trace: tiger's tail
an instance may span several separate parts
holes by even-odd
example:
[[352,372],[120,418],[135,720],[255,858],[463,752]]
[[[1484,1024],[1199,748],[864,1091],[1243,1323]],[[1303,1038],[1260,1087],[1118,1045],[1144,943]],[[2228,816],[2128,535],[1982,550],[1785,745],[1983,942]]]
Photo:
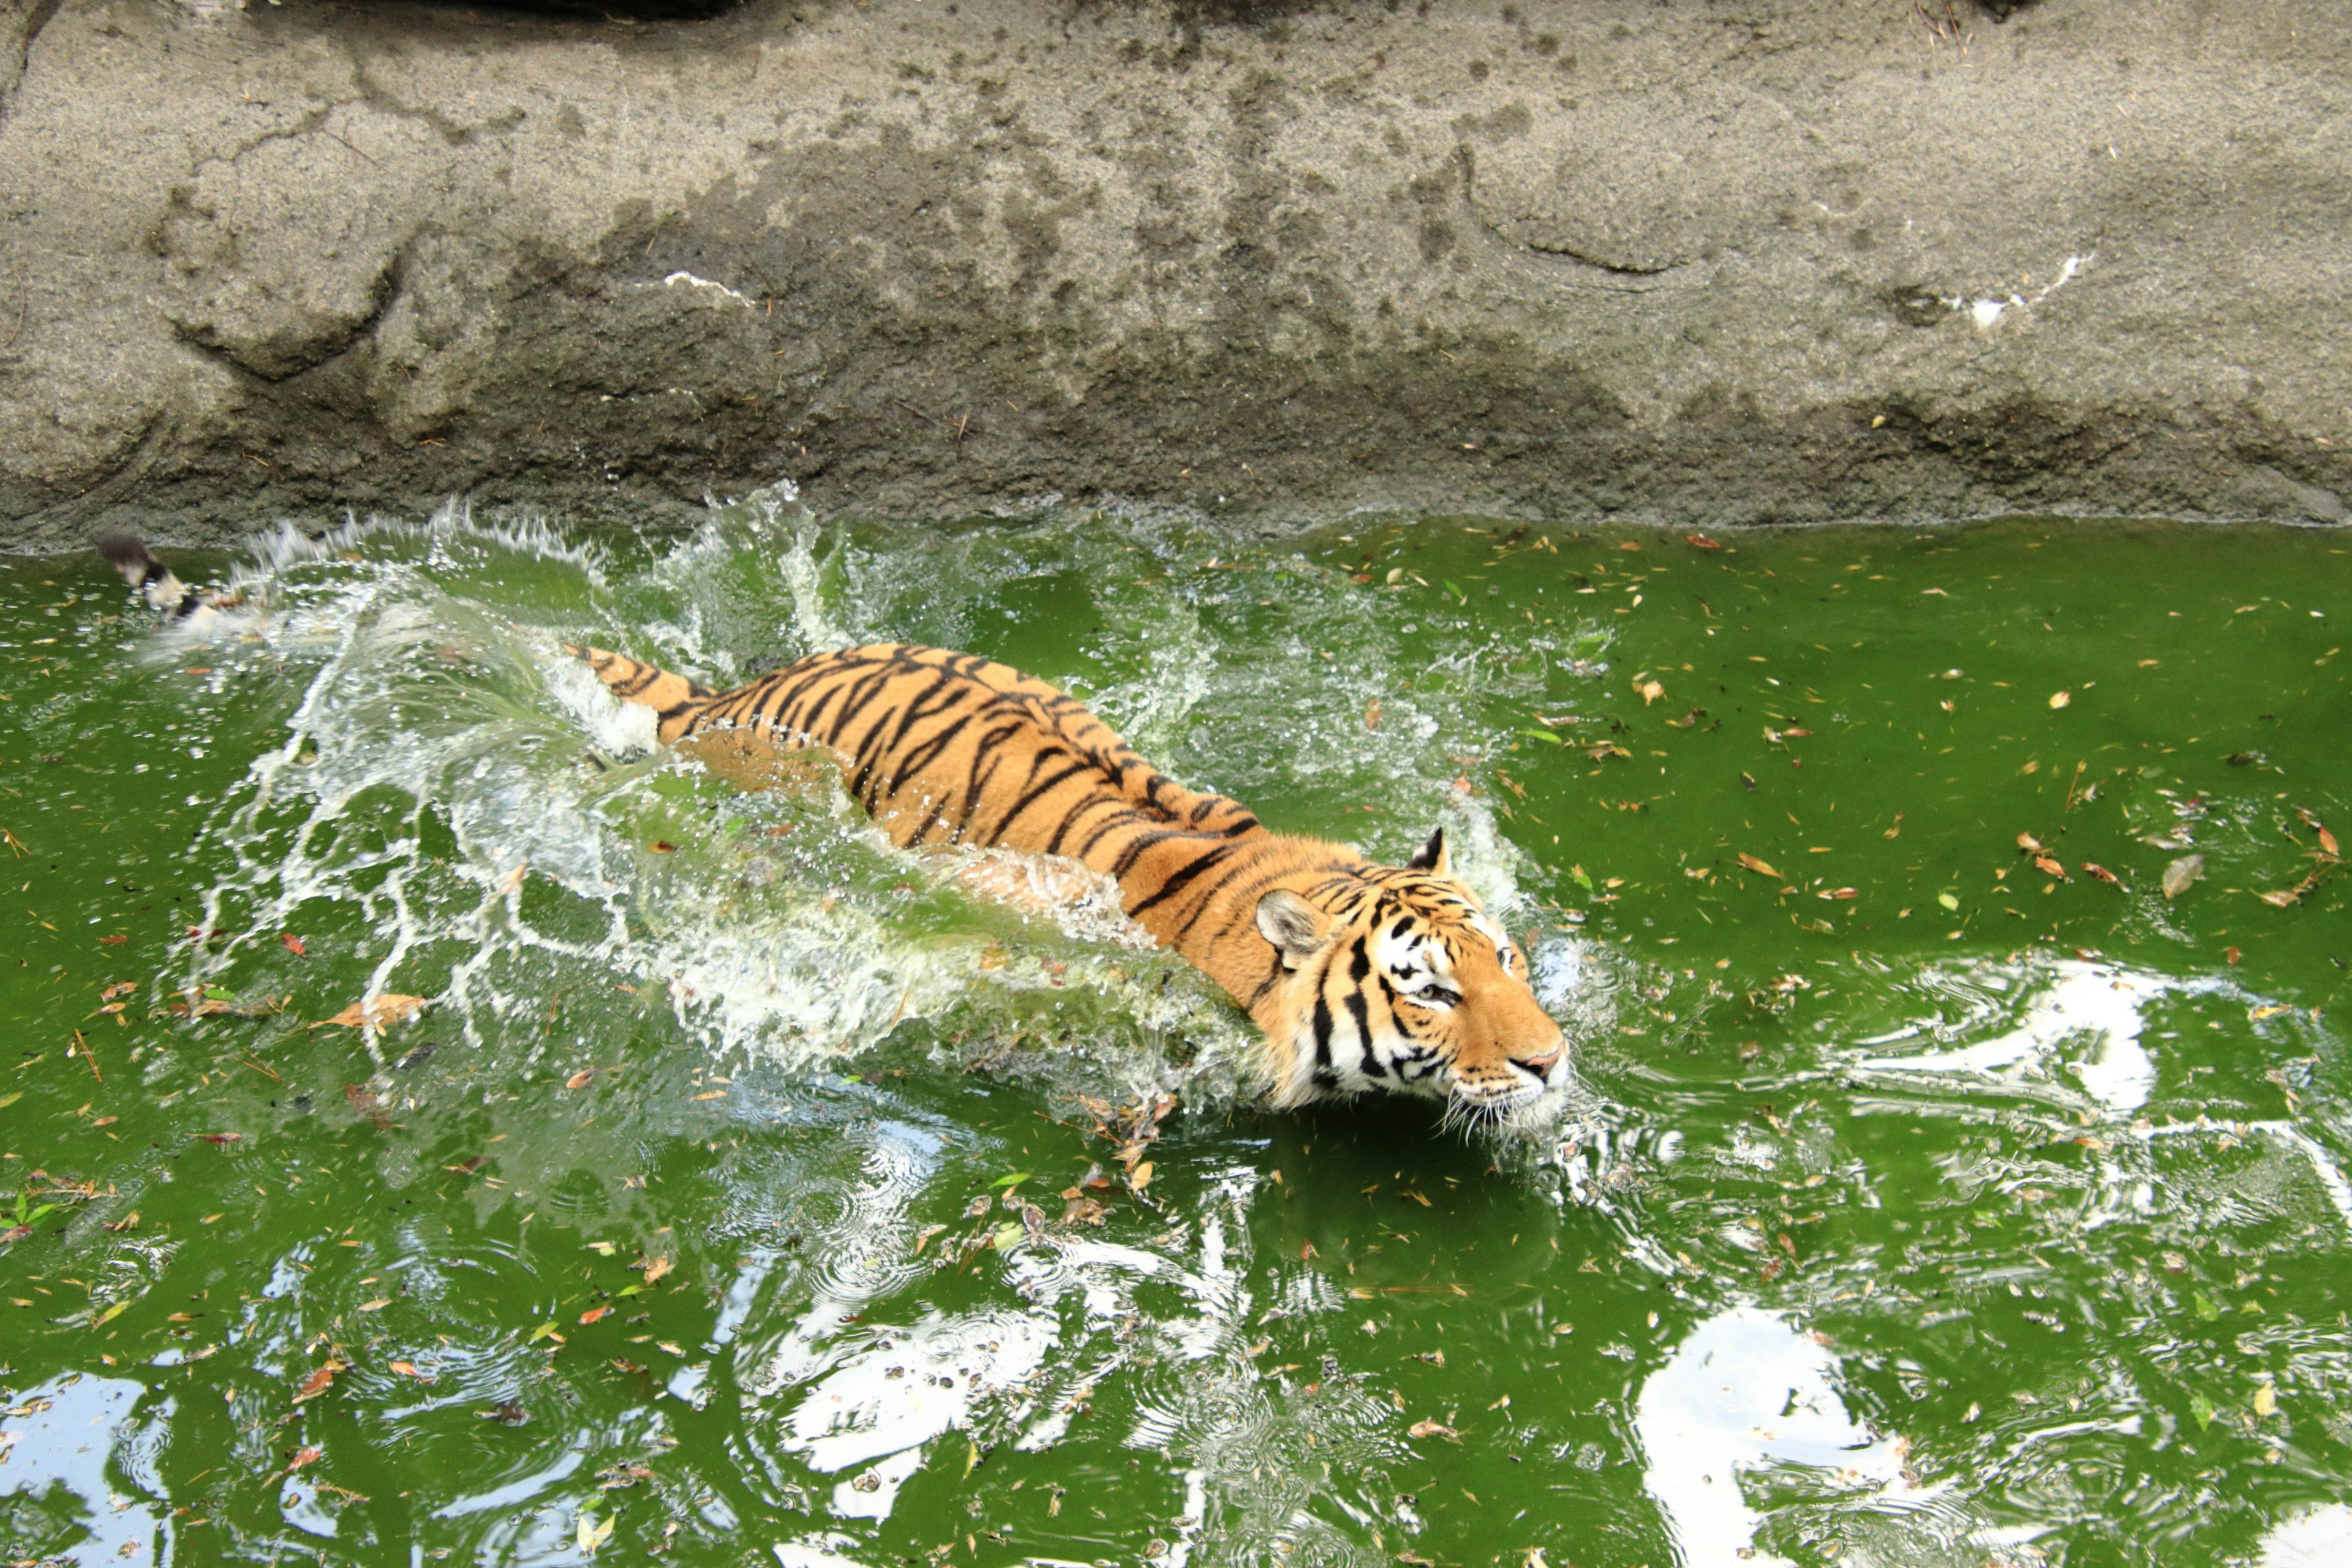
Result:
[[700,705],[714,695],[711,689],[685,677],[618,654],[583,645],[564,644],[565,652],[582,659],[614,695],[625,701],[656,710],[659,738],[665,744],[673,742],[691,728]]
[[201,606],[202,597],[188,588],[151,553],[142,540],[126,532],[110,531],[99,535],[95,542],[101,556],[121,574],[128,585],[141,592],[151,609],[173,620],[184,619]]

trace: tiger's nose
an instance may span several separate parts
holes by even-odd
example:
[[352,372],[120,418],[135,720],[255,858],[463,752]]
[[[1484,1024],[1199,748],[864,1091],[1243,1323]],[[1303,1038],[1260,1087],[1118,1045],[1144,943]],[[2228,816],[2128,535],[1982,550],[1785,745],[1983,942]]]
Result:
[[1564,1051],[1564,1037],[1555,1037],[1552,1042],[1538,1053],[1516,1055],[1513,1059],[1517,1065],[1537,1075],[1548,1077],[1552,1068],[1559,1063]]

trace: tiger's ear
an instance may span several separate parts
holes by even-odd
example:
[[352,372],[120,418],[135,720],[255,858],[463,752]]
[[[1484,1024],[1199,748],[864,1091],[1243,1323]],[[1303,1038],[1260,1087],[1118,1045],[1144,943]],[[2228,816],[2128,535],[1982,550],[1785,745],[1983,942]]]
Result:
[[1286,968],[1297,969],[1324,944],[1323,918],[1311,903],[1292,890],[1277,888],[1262,896],[1255,908],[1255,923],[1263,937],[1278,951]]
[[1450,857],[1443,826],[1434,831],[1425,845],[1408,863],[1408,868],[1429,871],[1440,877],[1450,875]]

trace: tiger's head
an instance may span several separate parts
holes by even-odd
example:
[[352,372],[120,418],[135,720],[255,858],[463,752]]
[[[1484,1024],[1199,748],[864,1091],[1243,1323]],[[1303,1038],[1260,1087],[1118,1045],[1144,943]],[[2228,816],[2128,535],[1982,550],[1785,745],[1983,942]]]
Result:
[[1533,1103],[1569,1078],[1565,1037],[1530,989],[1527,957],[1452,874],[1443,829],[1403,868],[1366,867],[1360,873],[1300,891],[1278,887],[1261,897],[1255,914],[1258,931],[1278,954],[1281,973],[1257,1018],[1267,1029],[1277,1106],[1294,1106],[1325,1096],[1388,1089],[1433,1097],[1474,1121],[1497,1121]]

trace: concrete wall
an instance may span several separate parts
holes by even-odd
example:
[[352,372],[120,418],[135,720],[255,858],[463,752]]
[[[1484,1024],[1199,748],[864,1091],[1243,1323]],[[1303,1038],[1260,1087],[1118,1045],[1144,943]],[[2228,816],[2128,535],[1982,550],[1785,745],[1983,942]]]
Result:
[[702,498],[792,476],[818,507],[929,516],[1108,494],[1283,523],[1369,506],[1673,521],[1946,518],[2014,510],[2342,521],[2352,438],[2347,238],[2352,227],[2352,18],[2310,0],[2042,0],[2008,18],[1902,0],[1521,0],[1515,4],[759,0],[711,20],[629,23],[428,5],[0,0],[0,543],[58,546],[124,521],[170,539],[221,538],[278,515],[421,506],[456,490],[658,523]]

